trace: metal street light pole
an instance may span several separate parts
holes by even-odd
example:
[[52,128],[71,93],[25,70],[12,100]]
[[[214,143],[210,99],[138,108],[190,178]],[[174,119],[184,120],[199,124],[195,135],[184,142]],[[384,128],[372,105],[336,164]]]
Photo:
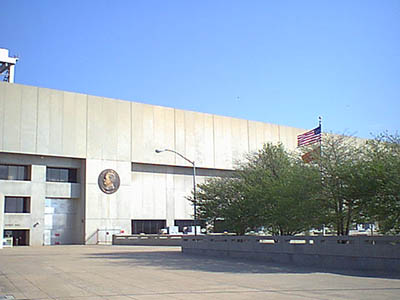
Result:
[[169,149],[165,149],[161,150],[157,149],[154,151],[157,153],[167,152],[171,152],[179,156],[191,164],[192,164],[193,168],[193,196],[194,202],[193,200],[194,206],[194,233],[196,237],[197,235],[197,207],[196,188],[196,169],[195,162],[190,160],[181,154],[173,150]]

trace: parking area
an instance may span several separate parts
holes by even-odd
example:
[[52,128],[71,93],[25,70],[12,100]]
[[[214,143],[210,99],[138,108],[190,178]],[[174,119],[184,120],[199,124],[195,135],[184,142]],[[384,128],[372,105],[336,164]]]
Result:
[[179,247],[118,246],[49,246],[47,247],[25,247],[7,248],[0,250],[0,299],[40,299],[73,299],[77,300],[102,299],[229,299],[362,299],[398,299],[400,294],[400,274],[373,274],[309,269],[248,261],[194,256],[182,254]]

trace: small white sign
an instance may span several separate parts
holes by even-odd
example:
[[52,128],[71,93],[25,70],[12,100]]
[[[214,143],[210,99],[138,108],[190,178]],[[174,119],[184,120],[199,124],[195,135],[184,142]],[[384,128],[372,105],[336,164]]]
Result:
[[3,239],[3,243],[2,243],[4,248],[8,248],[6,247],[10,248],[13,247],[13,238],[11,237],[6,237],[4,238]]

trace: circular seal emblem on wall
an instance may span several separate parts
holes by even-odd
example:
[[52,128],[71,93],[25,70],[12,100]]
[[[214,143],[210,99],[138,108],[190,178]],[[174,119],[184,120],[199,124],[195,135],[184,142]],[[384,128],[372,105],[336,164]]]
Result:
[[111,169],[104,169],[99,175],[98,179],[98,183],[99,187],[104,193],[109,194],[115,193],[119,188],[120,184],[120,180],[119,176],[117,172]]

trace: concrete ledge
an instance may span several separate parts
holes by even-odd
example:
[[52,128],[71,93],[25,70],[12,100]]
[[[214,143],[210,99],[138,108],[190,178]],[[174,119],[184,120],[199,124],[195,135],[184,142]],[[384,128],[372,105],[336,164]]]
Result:
[[198,236],[196,237],[183,237],[182,242],[182,252],[192,254],[249,259],[296,265],[349,270],[366,270],[381,271],[400,272],[400,237],[389,237],[385,236],[367,237],[340,237],[332,236],[328,237],[270,236]]
[[134,245],[163,246],[181,246],[182,236],[180,235],[113,235],[112,245]]

